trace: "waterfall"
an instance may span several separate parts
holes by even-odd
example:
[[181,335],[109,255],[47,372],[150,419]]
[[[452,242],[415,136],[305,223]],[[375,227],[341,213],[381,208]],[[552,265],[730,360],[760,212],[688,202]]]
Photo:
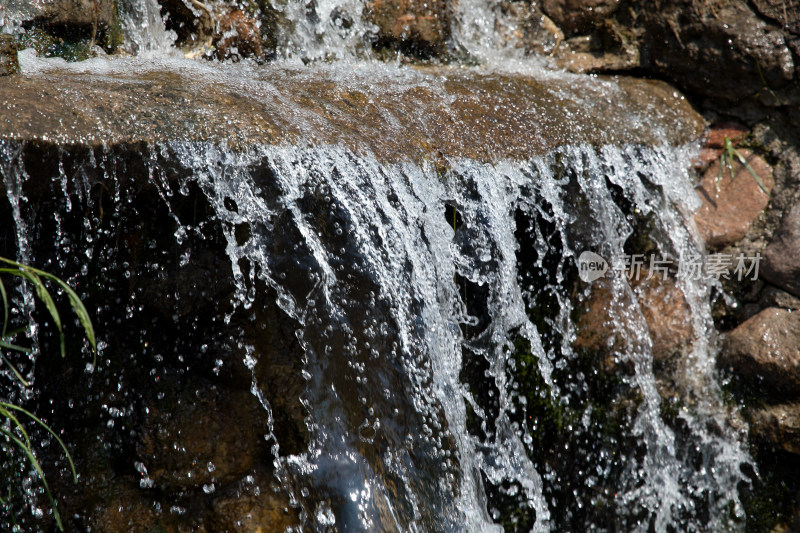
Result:
[[[274,432],[270,436],[278,481],[312,531],[335,525],[339,530],[502,531],[498,524],[536,531],[571,529],[648,531],[736,529],[742,517],[737,491],[742,465],[749,462],[743,438],[727,420],[713,373],[715,344],[706,282],[676,273],[676,281],[691,310],[694,341],[690,352],[670,374],[680,405],[679,413],[667,417],[654,363],[653,341],[629,279],[619,271],[607,280],[614,333],[624,340],[607,351],[614,360],[615,392],[596,398],[598,364],[574,348],[581,295],[576,295],[576,257],[590,249],[618,266],[639,217],[649,217],[658,252],[680,262],[702,251],[685,219],[697,203],[687,173],[692,149],[667,148],[567,146],[526,162],[453,160],[446,165],[382,162],[368,153],[357,153],[339,146],[256,146],[243,152],[212,144],[172,143],[148,147],[141,162],[176,225],[174,241],[182,268],[194,261],[185,236],[200,231],[177,215],[180,198],[199,187],[221,226],[235,286],[234,311],[250,317],[255,328],[270,328],[256,313],[259,285],[274,293],[278,307],[296,324],[305,389],[300,400],[307,411],[308,448],[288,455]],[[100,156],[85,157],[63,184],[65,199],[78,213],[92,204],[89,176],[101,174],[120,200],[119,164],[107,148]],[[3,182],[15,205],[28,174],[11,142],[0,150]],[[252,371],[252,388],[272,425],[273,413],[255,369],[261,356],[256,346],[240,345],[244,365]],[[556,433],[567,445],[555,451],[541,437],[554,434],[543,412],[566,419]],[[18,231],[19,250],[30,249],[30,231]],[[31,226],[17,208],[13,213],[18,230]]]
[[164,21],[161,14],[161,7],[158,0],[120,0],[117,8],[124,35],[126,45],[132,53],[146,57],[169,54],[175,41],[176,35],[165,28]]

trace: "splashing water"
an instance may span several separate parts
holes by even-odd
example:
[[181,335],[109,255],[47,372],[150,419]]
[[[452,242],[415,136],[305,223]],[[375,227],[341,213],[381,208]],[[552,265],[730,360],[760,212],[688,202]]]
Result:
[[[592,513],[580,510],[604,503],[619,527],[633,531],[677,529],[699,531],[733,527],[741,517],[736,486],[743,478],[738,468],[748,461],[741,436],[728,426],[713,375],[713,341],[706,285],[690,278],[677,280],[691,308],[696,341],[683,366],[675,371],[684,405],[676,422],[666,420],[654,368],[652,339],[625,275],[610,280],[611,312],[617,334],[625,337],[624,348],[615,352],[621,378],[633,398],[625,443],[599,439],[587,446],[592,472],[573,480],[567,466],[548,463],[533,443],[542,420],[529,421],[514,337],[527,346],[540,381],[534,395],[559,404],[580,403],[586,428],[595,424],[592,402],[581,390],[591,378],[566,372],[580,359],[571,344],[577,327],[572,319],[574,260],[582,248],[594,248],[615,263],[634,229],[617,195],[621,192],[642,216],[655,215],[660,252],[679,259],[698,252],[681,214],[694,208],[687,169],[689,151],[668,149],[566,148],[526,164],[456,161],[444,177],[430,167],[408,164],[386,165],[337,147],[306,149],[261,147],[243,155],[213,146],[175,144],[166,150],[204,191],[226,229],[227,248],[243,307],[249,305],[256,276],[276,291],[281,309],[299,322],[307,389],[302,399],[309,411],[310,445],[305,453],[280,459],[283,482],[316,528],[333,520],[341,530],[390,529],[429,531],[492,531],[506,518],[491,487],[503,487],[537,532],[580,525],[589,530],[605,530]],[[618,483],[612,495],[591,496],[599,472]],[[233,230],[245,223],[252,229],[250,238],[242,243]],[[476,364],[484,370],[478,381],[464,370]],[[567,504],[556,495],[565,487],[576,496]],[[268,183],[252,174],[255,167],[268,168]],[[536,322],[530,317],[537,307],[548,319]],[[443,216],[450,205],[460,223]],[[577,436],[580,427],[561,429]],[[539,284],[523,285],[527,275]]]
[[132,54],[148,57],[175,54],[173,47],[176,37],[175,32],[168,31],[165,27],[161,12],[161,8],[157,0],[120,0],[118,7],[118,12],[123,30],[125,45]]

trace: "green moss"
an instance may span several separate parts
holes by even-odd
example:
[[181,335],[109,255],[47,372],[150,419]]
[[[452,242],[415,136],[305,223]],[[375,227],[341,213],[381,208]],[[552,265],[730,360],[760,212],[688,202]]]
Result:
[[113,21],[110,27],[106,29],[102,39],[102,45],[106,52],[110,54],[116,51],[124,42],[124,34],[119,14],[118,4],[115,3],[115,11]]
[[88,40],[83,40],[72,41],[51,35],[43,30],[38,28],[32,28],[18,38],[18,46],[20,50],[29,48],[33,48],[38,56],[45,57],[60,57],[70,62],[81,61],[93,56]]

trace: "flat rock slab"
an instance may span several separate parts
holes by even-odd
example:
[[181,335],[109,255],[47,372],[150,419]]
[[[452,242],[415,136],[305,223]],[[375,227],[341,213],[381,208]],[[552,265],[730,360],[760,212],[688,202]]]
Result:
[[96,59],[73,65],[27,57],[22,63],[23,75],[0,79],[0,139],[85,145],[179,141],[221,143],[237,148],[260,144],[343,145],[359,152],[370,151],[384,161],[419,160],[442,157],[466,157],[484,161],[530,158],[565,144],[620,145],[678,145],[700,138],[705,122],[676,90],[662,82],[624,78],[601,78],[564,74],[520,75],[488,72],[484,70],[442,67],[418,69],[379,64],[300,67],[203,64],[184,60]]

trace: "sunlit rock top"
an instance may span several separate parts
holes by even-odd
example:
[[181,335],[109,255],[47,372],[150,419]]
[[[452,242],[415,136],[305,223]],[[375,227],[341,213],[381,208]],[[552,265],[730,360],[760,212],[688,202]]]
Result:
[[546,73],[527,75],[458,68],[411,68],[369,63],[322,65],[312,67],[215,65],[168,59],[146,62],[138,59],[94,60],[73,64],[34,59],[23,65],[23,75],[0,79],[0,139],[48,141],[59,144],[104,144],[182,141],[222,143],[238,149],[254,144],[344,145],[356,151],[371,151],[384,160],[418,160],[434,157],[466,157],[482,160],[530,157],[564,144],[681,144],[695,140],[702,134],[703,120],[680,94],[662,82]]

